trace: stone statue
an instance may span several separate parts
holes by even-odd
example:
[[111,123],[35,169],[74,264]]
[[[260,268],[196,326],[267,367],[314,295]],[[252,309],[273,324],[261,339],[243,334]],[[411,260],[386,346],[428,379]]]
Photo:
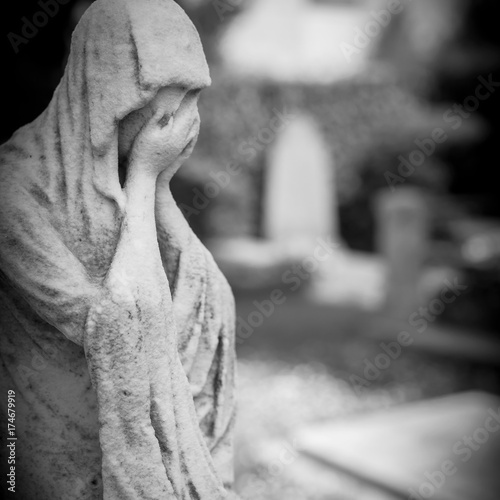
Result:
[[[0,149],[0,354],[1,446],[2,488],[6,488],[5,476],[10,450],[5,444],[15,442],[15,496],[23,500],[133,500],[190,499],[213,500],[231,498],[235,363],[234,344],[234,301],[229,287],[207,250],[192,232],[170,194],[169,181],[194,147],[199,129],[198,94],[211,81],[198,34],[181,8],[171,0],[97,0],[86,12],[75,30],[66,71],[48,107],[35,121],[19,129]],[[18,439],[6,441],[7,421],[15,405],[15,423],[7,435]],[[16,401],[7,414],[7,393]]]

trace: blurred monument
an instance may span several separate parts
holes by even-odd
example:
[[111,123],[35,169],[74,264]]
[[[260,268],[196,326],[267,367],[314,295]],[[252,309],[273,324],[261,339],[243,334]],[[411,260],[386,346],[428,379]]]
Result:
[[283,272],[314,253],[319,244],[328,245],[337,240],[336,197],[330,151],[317,124],[309,115],[302,114],[293,118],[279,134],[269,154],[269,159],[265,173],[262,224],[263,239],[249,238],[239,238],[211,242],[211,248],[228,278],[237,288],[257,288],[280,283]]
[[270,160],[267,168],[264,197],[263,230],[265,238],[295,246],[313,244],[319,238],[326,239],[331,236],[336,240],[337,216],[335,210],[335,190],[333,182],[333,169],[331,165],[331,155],[318,127],[310,116],[303,114],[296,117],[280,134],[270,154]]
[[419,305],[420,299],[418,291],[418,286],[424,261],[427,254],[428,228],[426,202],[421,192],[417,188],[401,186],[394,193],[387,190],[382,191],[376,200],[377,232],[377,244],[379,251],[385,258],[388,265],[386,307],[389,314],[406,318]]

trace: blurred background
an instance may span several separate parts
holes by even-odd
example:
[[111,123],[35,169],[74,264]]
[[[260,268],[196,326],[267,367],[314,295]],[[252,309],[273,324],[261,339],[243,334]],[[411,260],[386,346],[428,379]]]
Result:
[[[178,0],[198,29],[211,67],[213,84],[200,99],[202,129],[196,151],[174,180],[175,196],[192,227],[213,253],[235,292],[237,303],[237,330],[239,419],[236,436],[236,488],[243,499],[268,500],[412,499],[499,500],[500,484],[496,468],[500,458],[500,204],[495,170],[498,166],[500,83],[500,36],[497,3],[488,0]],[[58,2],[57,12],[41,17],[42,7],[37,1],[12,2],[2,15],[3,109],[0,137],[3,143],[19,127],[35,118],[47,105],[63,71],[71,33],[90,1]],[[40,26],[23,36],[24,25],[36,19]]]

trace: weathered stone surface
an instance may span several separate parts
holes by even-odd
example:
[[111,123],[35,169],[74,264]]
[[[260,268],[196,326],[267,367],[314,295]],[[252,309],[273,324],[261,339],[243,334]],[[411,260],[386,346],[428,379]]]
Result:
[[[214,500],[228,497],[232,476],[232,431],[234,415],[234,306],[231,291],[207,250],[191,231],[170,195],[169,180],[194,147],[199,127],[196,92],[211,82],[197,32],[183,11],[172,0],[97,0],[84,15],[73,35],[71,54],[63,77],[47,109],[36,120],[17,131],[0,149],[0,309],[0,405],[4,427],[8,389],[16,392],[16,495],[24,500],[86,499],[125,500],[193,499]],[[7,465],[5,438],[1,438],[1,468]],[[126,184],[120,185],[119,169]]]

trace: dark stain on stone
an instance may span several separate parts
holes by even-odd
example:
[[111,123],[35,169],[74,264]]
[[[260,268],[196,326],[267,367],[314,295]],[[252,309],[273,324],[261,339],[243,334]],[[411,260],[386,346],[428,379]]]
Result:
[[[136,308],[139,321],[142,321],[142,316],[143,318],[142,311],[142,310],[138,302],[136,302]],[[131,317],[130,319],[132,319]]]
[[57,289],[48,287],[49,286],[44,285],[40,285],[39,287],[41,292],[45,295],[51,298],[55,298],[59,296],[61,294],[60,293]]
[[83,226],[88,229],[91,225],[91,220],[88,210],[85,206],[83,206],[80,211],[80,213],[82,221]]
[[56,163],[59,165],[63,165],[63,158],[61,138],[61,127],[60,120],[59,116],[58,116],[55,121],[55,138],[54,147],[56,158]]
[[172,458],[173,453],[172,450],[170,450],[166,444],[164,439],[159,439],[158,435],[156,435],[162,455],[166,455],[168,460],[170,461]]
[[189,481],[187,485],[191,499],[192,500],[201,500],[201,498],[196,488],[192,482],[193,481]]
[[129,28],[130,35],[129,42],[130,40],[131,51],[130,53],[132,61],[134,65],[134,77],[139,87],[141,84],[140,67],[140,63],[138,50],[137,46],[132,30],[132,26],[130,23],[128,28]]
[[185,477],[189,477],[189,471],[185,463],[184,455],[181,451],[180,455],[181,461],[180,466],[181,470],[181,474]]
[[51,202],[49,198],[45,192],[38,186],[37,185],[33,185],[30,190],[30,192],[34,199],[35,199],[41,204],[46,206],[50,205]]
[[20,147],[13,144],[6,144],[2,146],[2,148],[5,153],[9,153],[13,154],[16,158],[19,158],[26,159],[28,156],[24,149]]

